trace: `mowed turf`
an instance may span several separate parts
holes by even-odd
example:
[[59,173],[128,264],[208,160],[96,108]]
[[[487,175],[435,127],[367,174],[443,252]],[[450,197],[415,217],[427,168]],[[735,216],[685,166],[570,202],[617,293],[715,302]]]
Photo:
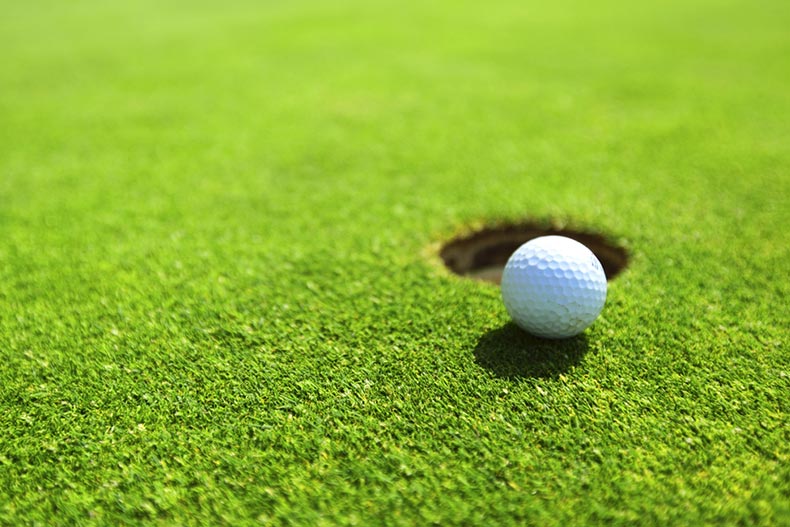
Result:
[[[790,4],[784,1],[552,2],[359,1],[229,2],[4,2],[0,25],[0,524],[480,525],[783,524],[790,522],[790,356],[788,345],[790,182]],[[525,219],[601,232],[630,251],[630,267],[612,282],[603,316],[579,338],[555,344],[531,338],[510,325],[497,288],[450,275],[435,254],[441,241],[480,226]]]

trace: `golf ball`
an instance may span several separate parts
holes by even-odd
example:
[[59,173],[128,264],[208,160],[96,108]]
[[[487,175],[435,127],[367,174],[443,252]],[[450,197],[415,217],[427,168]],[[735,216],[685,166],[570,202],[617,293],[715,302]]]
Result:
[[545,236],[530,240],[518,248],[508,261],[503,272],[501,284],[502,297],[508,313],[519,327],[539,337],[556,339],[570,337],[580,333],[595,321],[604,306],[607,292],[607,281],[602,265],[593,253],[584,245],[572,239],[561,236]]

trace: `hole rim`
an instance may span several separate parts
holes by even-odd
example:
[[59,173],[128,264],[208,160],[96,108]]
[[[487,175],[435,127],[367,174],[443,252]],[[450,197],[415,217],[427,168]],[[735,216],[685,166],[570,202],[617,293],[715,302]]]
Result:
[[630,264],[630,252],[624,244],[615,243],[612,236],[586,228],[578,228],[557,223],[548,223],[531,220],[522,220],[515,222],[504,222],[490,223],[468,228],[440,244],[438,255],[446,270],[460,277],[500,285],[502,271],[507,260],[518,247],[530,240],[542,236],[556,235],[565,236],[580,242],[590,249],[601,262],[609,282],[618,277]]

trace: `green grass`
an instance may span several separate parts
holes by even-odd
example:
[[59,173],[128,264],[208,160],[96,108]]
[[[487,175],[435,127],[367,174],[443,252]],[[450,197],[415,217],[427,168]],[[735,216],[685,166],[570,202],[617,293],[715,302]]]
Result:
[[[0,22],[0,525],[109,524],[491,525],[790,524],[790,355],[788,348],[790,181],[790,3],[777,1],[557,2],[346,1],[246,2],[5,2]],[[602,317],[579,339],[552,345],[526,336],[510,325],[496,287],[451,276],[430,247],[471,226],[526,218],[597,230],[628,247],[630,268],[612,283]]]

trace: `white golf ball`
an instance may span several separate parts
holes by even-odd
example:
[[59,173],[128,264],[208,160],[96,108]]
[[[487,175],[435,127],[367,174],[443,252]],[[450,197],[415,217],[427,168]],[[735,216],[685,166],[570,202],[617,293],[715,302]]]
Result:
[[593,253],[584,245],[572,239],[561,236],[545,236],[530,240],[518,248],[508,261],[503,272],[501,284],[502,295],[507,311],[518,326],[536,336],[555,339],[571,337],[580,333],[595,321],[604,306],[607,292],[607,281],[602,265]]

